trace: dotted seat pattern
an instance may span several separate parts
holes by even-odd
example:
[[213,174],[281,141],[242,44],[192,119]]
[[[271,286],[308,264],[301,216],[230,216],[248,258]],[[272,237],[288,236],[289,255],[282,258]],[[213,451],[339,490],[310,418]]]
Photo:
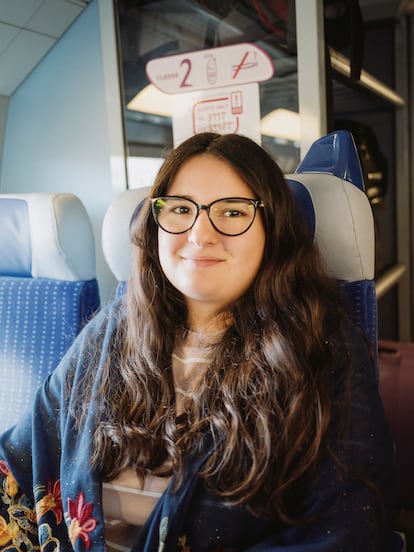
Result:
[[378,341],[377,307],[376,299],[375,284],[373,280],[364,280],[355,282],[338,282],[343,291],[346,304],[348,309],[349,317],[352,319],[356,326],[360,328],[370,343],[374,360],[375,374],[378,381],[379,377],[378,356],[378,349],[377,345]]
[[14,277],[1,277],[0,282],[0,403],[1,407],[0,432],[14,424],[20,416],[30,405],[37,388],[56,366],[88,318],[98,308],[99,302],[98,286],[96,280],[71,282],[42,278],[35,279]]

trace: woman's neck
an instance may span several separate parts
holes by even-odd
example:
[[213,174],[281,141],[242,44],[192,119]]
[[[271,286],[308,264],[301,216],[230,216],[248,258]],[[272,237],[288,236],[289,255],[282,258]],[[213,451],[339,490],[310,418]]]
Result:
[[214,334],[224,330],[231,324],[231,316],[227,313],[217,313],[217,311],[211,312],[211,309],[207,311],[200,309],[189,309],[187,329],[192,332],[200,334]]

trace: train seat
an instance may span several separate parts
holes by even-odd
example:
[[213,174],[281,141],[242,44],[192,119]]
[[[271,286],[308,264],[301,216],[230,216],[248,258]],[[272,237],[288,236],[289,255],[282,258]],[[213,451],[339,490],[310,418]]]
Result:
[[374,276],[375,268],[375,241],[372,209],[365,192],[363,176],[356,147],[351,134],[347,131],[336,131],[315,141],[294,173],[285,176],[295,198],[300,215],[304,218],[321,254],[328,274],[337,280],[343,290],[349,313],[355,324],[362,329],[371,343],[376,362],[375,367],[378,379],[377,304],[376,300]]
[[[375,287],[375,244],[374,223],[372,209],[366,193],[357,149],[350,132],[341,130],[332,133],[318,140],[313,144],[293,175],[284,175],[296,199],[299,212],[304,218],[320,250],[325,267],[329,275],[337,280],[343,290],[350,317],[357,326],[361,328],[370,342],[375,360],[374,366],[385,411],[389,411],[387,401],[393,401],[392,390],[395,386],[391,377],[385,384],[380,371],[377,325],[377,305]],[[405,533],[396,531],[393,551],[398,552],[406,552],[407,546]],[[396,442],[397,451],[400,443]]]
[[36,389],[53,370],[85,322],[99,308],[99,292],[96,276],[94,235],[88,215],[81,201],[72,193],[40,193],[0,194],[0,432],[14,424],[22,412],[29,407]]

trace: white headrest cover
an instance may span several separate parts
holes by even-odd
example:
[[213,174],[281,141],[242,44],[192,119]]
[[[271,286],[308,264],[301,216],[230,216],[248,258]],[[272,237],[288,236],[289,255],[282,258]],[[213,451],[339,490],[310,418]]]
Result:
[[347,181],[326,173],[296,173],[285,176],[291,180],[296,180],[305,186],[311,197],[315,213],[315,241],[324,261],[328,274],[336,279],[346,281],[373,280],[375,270],[375,248],[374,225],[372,209],[366,194],[355,185]]
[[27,203],[31,241],[32,259],[32,276],[72,281],[79,280],[89,280],[96,277],[95,244],[92,226],[85,207],[77,196],[69,193],[54,193],[42,192],[40,193],[0,194],[0,198],[19,199],[23,200]]
[[129,234],[129,228],[132,215],[139,203],[147,197],[151,188],[149,187],[140,188],[127,190],[112,201],[104,217],[102,229],[102,247],[105,258],[111,270],[118,281],[124,281],[128,280],[130,272],[131,254],[131,244]]

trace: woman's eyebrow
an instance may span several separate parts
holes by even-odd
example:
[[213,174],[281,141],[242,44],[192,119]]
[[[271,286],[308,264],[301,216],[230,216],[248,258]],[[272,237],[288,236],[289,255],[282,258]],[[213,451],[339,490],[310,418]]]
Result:
[[193,196],[184,194],[171,194],[173,195],[168,195],[165,197],[175,197],[185,199],[189,199],[193,201],[196,201]]

